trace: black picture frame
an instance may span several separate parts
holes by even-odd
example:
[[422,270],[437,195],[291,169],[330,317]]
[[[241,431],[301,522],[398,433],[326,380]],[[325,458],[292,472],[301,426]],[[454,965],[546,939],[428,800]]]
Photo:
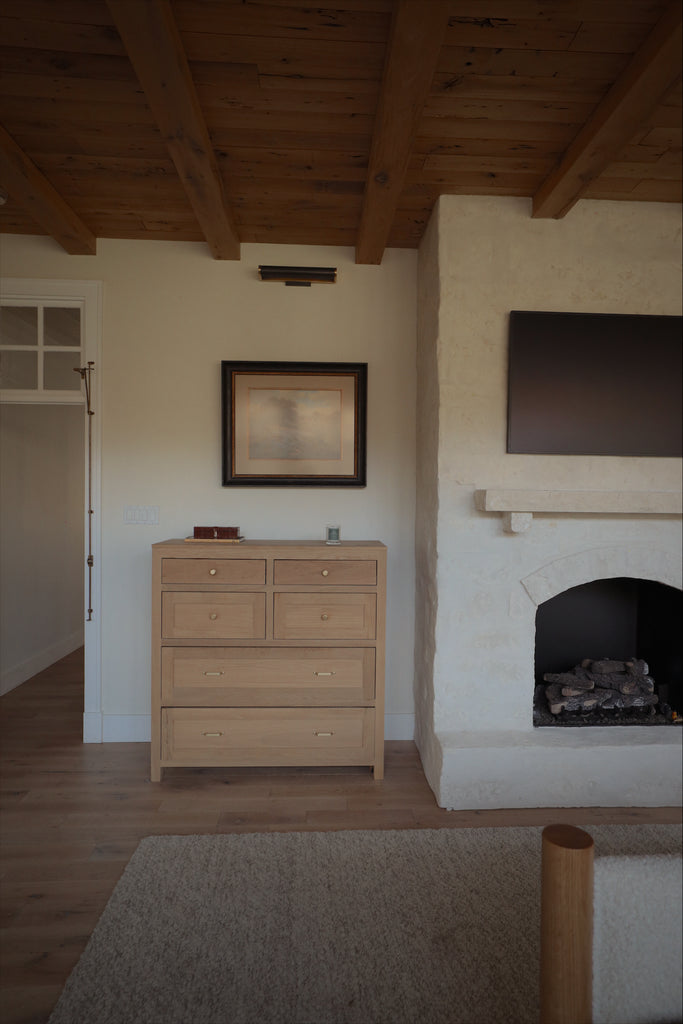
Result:
[[222,414],[222,486],[366,486],[367,363],[263,361],[239,361],[221,362]]

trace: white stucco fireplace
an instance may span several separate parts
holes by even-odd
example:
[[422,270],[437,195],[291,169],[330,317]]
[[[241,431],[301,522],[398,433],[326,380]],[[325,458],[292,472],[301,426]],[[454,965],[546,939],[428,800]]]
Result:
[[[596,492],[593,504],[602,505],[609,497],[616,506],[622,498],[622,511],[597,517],[584,509],[578,521],[567,522],[567,513],[546,513],[544,537],[532,537],[540,522],[528,524],[527,544],[505,560],[511,568],[507,574],[498,564],[493,571],[482,548],[479,569],[471,574],[456,603],[454,628],[469,635],[471,656],[463,661],[460,683],[471,689],[463,709],[457,700],[441,720],[452,726],[439,732],[444,760],[440,793],[444,805],[451,807],[507,807],[587,805],[620,806],[676,805],[680,800],[681,727],[620,726],[576,730],[534,729],[530,704],[533,677],[536,610],[541,603],[573,587],[596,580],[623,578],[646,579],[681,589],[681,557],[670,529],[681,504],[676,495],[660,495],[660,501],[672,516],[654,514],[648,523],[639,522],[641,541],[631,540],[616,516],[634,514],[629,504],[630,496]],[[497,528],[502,527],[502,543],[516,543],[505,512]],[[573,499],[577,504],[590,502],[585,491]],[[562,492],[562,503],[572,503],[572,492]],[[498,558],[507,555],[502,546],[496,544]],[[516,515],[525,519],[532,514],[520,510]],[[484,596],[492,585],[496,598]],[[526,504],[517,491],[516,504]],[[612,541],[621,534],[623,543]]]
[[608,312],[680,313],[679,214],[642,204],[589,203],[562,222],[533,222],[525,201],[450,196],[441,201],[427,231],[420,255],[420,319],[418,331],[418,441],[416,738],[427,777],[441,806],[452,808],[563,806],[664,806],[681,802],[681,728],[677,725],[534,729],[532,707],[536,611],[541,603],[573,587],[599,580],[630,578],[681,588],[681,467],[678,459],[510,455],[505,452],[507,315],[513,308]]

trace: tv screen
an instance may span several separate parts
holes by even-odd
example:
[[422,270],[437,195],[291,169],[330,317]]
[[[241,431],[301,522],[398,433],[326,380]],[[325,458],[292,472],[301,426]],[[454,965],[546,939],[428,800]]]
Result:
[[672,316],[511,311],[509,323],[508,412],[507,452],[512,453],[575,455],[658,456],[677,457],[682,455],[682,317]]

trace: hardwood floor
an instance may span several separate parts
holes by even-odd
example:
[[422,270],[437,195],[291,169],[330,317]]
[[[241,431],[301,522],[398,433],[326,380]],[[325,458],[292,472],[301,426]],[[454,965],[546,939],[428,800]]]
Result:
[[2,698],[1,800],[0,804],[2,921],[0,941],[0,1020],[5,1024],[42,1024],[47,1018],[139,839],[147,835],[271,831],[540,825],[560,821],[576,824],[659,822],[672,823],[682,820],[679,808],[545,809],[448,812],[438,807],[424,777],[414,743],[388,742],[385,781],[375,782],[369,769],[177,769],[166,772],[162,784],[150,784],[148,743],[81,744],[83,692],[81,651],[73,653]]

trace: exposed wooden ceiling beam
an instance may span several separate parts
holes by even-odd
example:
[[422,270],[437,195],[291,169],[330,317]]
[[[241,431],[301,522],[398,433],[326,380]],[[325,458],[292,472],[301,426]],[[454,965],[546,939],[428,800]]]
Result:
[[576,137],[558,164],[534,195],[532,216],[539,218],[560,218],[568,212],[590,185],[631,141],[639,126],[645,121],[664,94],[681,76],[681,0],[674,0],[666,10],[663,16]]
[[421,114],[431,85],[448,20],[449,3],[437,0],[424,3],[419,0],[398,0],[394,13],[384,66],[383,80],[378,104],[356,249],[356,263],[379,264],[386,246],[405,178],[412,146]]
[[234,218],[224,195],[221,177],[178,30],[168,0],[108,0],[108,6],[199,224],[214,257],[218,259],[240,259],[240,245]]
[[94,235],[7,131],[0,125],[0,182],[12,198],[50,235],[71,255],[96,255],[96,239]]

